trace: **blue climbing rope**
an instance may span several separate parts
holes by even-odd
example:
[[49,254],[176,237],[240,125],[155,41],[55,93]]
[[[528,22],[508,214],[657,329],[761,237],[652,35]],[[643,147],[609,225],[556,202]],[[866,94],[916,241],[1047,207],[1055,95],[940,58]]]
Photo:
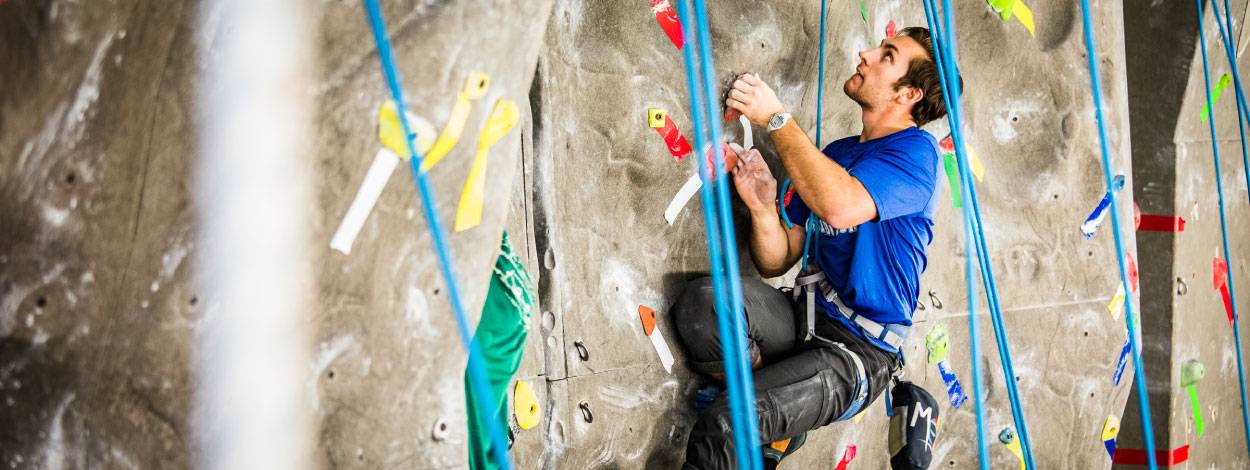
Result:
[[[694,21],[685,0],[677,0],[677,8],[687,46],[683,50],[696,144],[696,157],[704,184],[701,191],[719,333],[722,346],[735,449],[735,456],[740,468],[759,470],[763,468],[759,445],[760,440],[750,366],[746,349],[741,280],[738,270],[736,243],[725,178],[717,169],[724,168],[720,127],[711,124],[719,105],[715,90],[706,9],[702,0],[694,0]],[[702,151],[710,146],[713,153],[713,161],[710,169]],[[697,64],[691,46],[697,44],[699,59]]]
[[823,94],[825,87],[825,52],[826,40],[827,6],[828,0],[821,0],[820,23],[820,35],[818,53],[818,68],[816,110],[816,118],[815,141],[818,149],[822,141],[821,137],[823,106]]
[[[982,403],[982,380],[980,371],[979,330],[976,308],[976,300],[975,279],[972,254],[976,251],[972,241],[973,237],[971,206],[966,203],[962,205],[963,217],[963,227],[966,258],[965,263],[965,275],[968,304],[971,369],[979,467],[983,470],[989,470],[990,459],[985,434],[985,418]],[[924,0],[924,7],[935,54],[934,58],[939,71],[945,70],[943,57],[937,51],[942,50],[939,44],[942,33],[934,19],[932,0]],[[951,93],[944,74],[940,72],[939,76],[947,109],[951,109],[950,100],[959,98]],[[965,200],[969,199],[965,189],[961,197]],[[951,129],[958,129],[955,123],[951,122]]]
[[[972,208],[972,231],[983,285],[985,289],[997,347],[1005,376],[1005,384],[1026,468],[1035,468],[1027,425],[1020,399],[1008,340],[1002,317],[1002,312],[984,233],[977,193],[965,153],[962,129],[962,105],[957,96],[952,96],[947,111],[955,147],[956,158],[960,168],[961,185]],[[942,55],[944,68],[942,75],[947,83],[947,89],[953,89],[959,82],[956,36],[951,0],[944,0],[941,16],[943,21],[940,28],[940,51],[934,52]],[[932,8],[937,15],[935,2]],[[970,304],[976,300],[969,298]]]
[[1150,469],[1156,468],[1154,435],[1149,404],[1146,371],[1141,354],[1128,276],[1125,247],[1120,222],[1120,213],[1117,207],[1116,193],[1113,189],[1113,169],[1105,126],[1095,41],[1088,0],[1081,0],[1082,21],[1093,101],[1095,106],[1097,127],[1100,141],[1100,152],[1105,182],[1110,203],[1111,220],[1122,290],[1127,294],[1124,303],[1126,325],[1135,369],[1135,375],[1146,453]]
[[[1231,39],[1235,37],[1232,35],[1233,27],[1228,1],[1225,0],[1225,13],[1224,18],[1227,26],[1220,21],[1221,16],[1217,2],[1212,1],[1212,8],[1221,37],[1225,52],[1230,64],[1238,110],[1238,119],[1243,161],[1243,168],[1248,170],[1244,172],[1248,187],[1250,187],[1250,158],[1248,154],[1245,133],[1246,120],[1250,120],[1250,107],[1244,94],[1236,58],[1235,48]],[[1250,191],[1247,196],[1250,202]],[[1250,433],[1246,436],[1250,441]],[[1213,107],[1213,102],[1208,105]]]
[[[484,410],[497,410],[499,405],[491,393],[478,345],[472,338],[466,319],[458,285],[452,266],[452,258],[432,196],[426,173],[419,170],[424,156],[415,147],[416,134],[412,132],[405,111],[405,102],[382,12],[376,0],[363,0],[374,36],[383,72],[397,109],[397,113],[404,133],[408,138],[406,143],[410,156],[409,163],[416,183],[424,213],[431,232],[442,274],[444,278],[463,347],[468,352],[468,370],[473,392],[479,402],[485,404]],[[507,442],[499,423],[484,411],[479,418],[486,422],[491,440],[491,450],[497,464],[504,470],[512,469],[507,453]]]
[[[1234,270],[1229,269],[1227,275],[1227,281],[1231,306],[1233,314],[1233,331],[1237,356],[1240,395],[1242,402],[1243,428],[1247,437],[1247,450],[1250,454],[1250,410],[1246,406],[1247,399],[1244,375],[1244,370],[1239,322],[1233,277]],[[1219,205],[1223,247],[1225,259],[1231,261],[1231,252],[1229,246],[1221,167],[1219,154],[1214,112],[1210,111],[1208,115],[1208,124],[1212,145],[1213,162]],[[1202,4],[1203,0],[1196,0],[1198,7],[1197,12],[1203,62],[1204,82],[1208,107],[1212,101],[1205,29],[1203,25],[1204,16]],[[1235,55],[1232,61],[1232,69],[1236,69]]]

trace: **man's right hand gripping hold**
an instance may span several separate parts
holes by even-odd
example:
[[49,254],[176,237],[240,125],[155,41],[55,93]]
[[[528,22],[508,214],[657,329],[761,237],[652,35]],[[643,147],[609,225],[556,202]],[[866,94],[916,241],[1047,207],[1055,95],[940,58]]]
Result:
[[[750,251],[756,267],[766,277],[781,276],[803,260],[793,295],[787,295],[755,279],[742,279],[750,359],[755,366],[756,410],[763,444],[789,440],[787,445],[764,448],[770,466],[801,445],[807,431],[852,417],[864,409],[885,389],[901,361],[901,348],[919,297],[919,278],[927,263],[926,250],[931,241],[939,151],[934,137],[918,128],[946,114],[928,30],[909,27],[872,50],[862,51],[854,74],[843,84],[844,93],[862,108],[862,134],[837,140],[820,151],[792,119],[772,89],[755,75],[745,75],[736,80],[725,104],[768,131],[794,187],[778,196],[777,182],[759,151],[734,148],[740,162],[733,172],[735,186],[751,217]],[[704,278],[689,282],[673,309],[677,328],[691,368],[719,379],[723,371],[711,280]],[[735,467],[728,402],[723,394],[700,417],[689,437],[685,469],[726,469]]]

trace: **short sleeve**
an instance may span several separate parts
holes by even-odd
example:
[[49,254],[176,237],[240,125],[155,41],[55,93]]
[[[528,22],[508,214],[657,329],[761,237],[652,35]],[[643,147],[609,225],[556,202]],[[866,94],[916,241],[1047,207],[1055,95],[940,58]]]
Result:
[[874,201],[878,214],[878,220],[882,221],[924,211],[935,190],[936,178],[937,153],[932,143],[920,136],[901,140],[866,156],[849,169],[849,173],[861,182]]

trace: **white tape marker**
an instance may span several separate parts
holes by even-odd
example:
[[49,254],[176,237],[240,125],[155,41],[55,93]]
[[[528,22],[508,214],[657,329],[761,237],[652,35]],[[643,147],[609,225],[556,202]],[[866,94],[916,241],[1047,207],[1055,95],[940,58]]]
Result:
[[739,120],[743,129],[743,147],[748,150],[753,149],[753,133],[750,121],[744,116],[740,115]]
[[664,368],[670,373],[672,372],[672,367],[675,362],[674,357],[658,326],[657,326],[649,336],[650,340],[657,352]]
[[693,196],[700,190],[702,183],[701,179],[697,173],[689,178],[671,201],[665,211],[665,218],[669,225],[672,225],[678,215]]
[[377,201],[396,165],[400,162],[400,158],[392,151],[383,146],[377,153],[347,212],[344,216],[330,243],[330,247],[348,255],[354,242]]

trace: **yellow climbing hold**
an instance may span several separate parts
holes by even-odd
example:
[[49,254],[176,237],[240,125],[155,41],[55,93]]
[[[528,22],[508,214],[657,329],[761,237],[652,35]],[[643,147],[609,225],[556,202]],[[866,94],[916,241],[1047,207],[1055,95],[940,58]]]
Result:
[[471,102],[484,96],[489,87],[489,76],[479,72],[472,72],[466,82],[463,89],[459,92],[446,126],[443,130],[422,162],[421,171],[427,171],[439,162],[457,143],[463,131],[464,126],[471,109]]
[[478,148],[462,193],[456,217],[454,230],[458,232],[480,225],[484,202],[485,182],[485,174],[487,167],[487,155],[490,147],[510,131],[519,119],[519,110],[515,102],[507,99],[498,99],[479,136]]
[[514,413],[518,427],[524,430],[530,429],[538,425],[541,419],[540,407],[538,403],[538,398],[532,389],[526,382],[517,380],[514,390]]
[[650,128],[656,129],[665,127],[667,118],[668,111],[661,108],[648,108],[648,122]]
[[1102,433],[1102,440],[1105,441],[1111,440],[1116,438],[1118,434],[1119,420],[1114,416],[1109,416],[1106,421]]
[[[378,138],[381,144],[402,158],[408,158],[409,154],[402,127],[398,117],[397,107],[394,101],[388,100],[382,104],[378,112]],[[430,123],[410,112],[406,112],[409,124],[416,135],[416,143],[417,151],[424,155],[432,146],[436,132]]]

